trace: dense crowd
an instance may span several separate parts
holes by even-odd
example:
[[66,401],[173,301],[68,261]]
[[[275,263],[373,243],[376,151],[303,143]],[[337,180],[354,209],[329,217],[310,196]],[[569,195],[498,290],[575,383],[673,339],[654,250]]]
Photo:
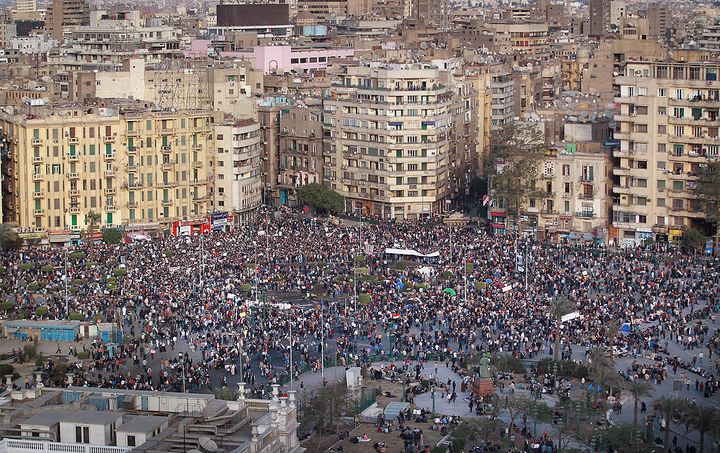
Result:
[[[99,343],[90,348],[94,365],[75,377],[80,384],[145,389],[197,389],[210,384],[244,380],[259,393],[291,372],[290,346],[292,342],[293,372],[321,368],[321,351],[325,351],[325,364],[343,364],[370,361],[374,355],[391,353],[406,360],[436,358],[454,362],[477,350],[504,351],[523,359],[553,354],[557,332],[552,306],[559,296],[566,297],[581,315],[563,324],[561,354],[568,357],[574,346],[608,345],[623,354],[663,353],[669,340],[678,342],[695,356],[691,364],[668,355],[663,365],[704,374],[703,389],[717,388],[714,376],[698,367],[701,361],[713,360],[717,340],[707,326],[717,313],[718,263],[713,259],[679,253],[640,249],[610,251],[594,245],[553,244],[509,236],[493,236],[473,227],[452,227],[433,223],[359,222],[341,225],[284,210],[277,212],[260,212],[253,223],[203,237],[168,237],[117,245],[87,244],[66,249],[46,247],[27,248],[1,256],[4,296],[15,302],[15,310],[39,319],[38,307],[48,306],[47,319],[65,319],[69,312],[122,323],[128,340],[111,351]],[[409,249],[422,253],[439,252],[439,257],[410,257],[384,253],[386,248]],[[627,370],[631,374],[653,375],[653,370]],[[527,269],[518,267],[518,255],[527,261]],[[26,288],[33,282],[40,283],[32,295]],[[614,325],[630,324],[622,331],[612,330]]]

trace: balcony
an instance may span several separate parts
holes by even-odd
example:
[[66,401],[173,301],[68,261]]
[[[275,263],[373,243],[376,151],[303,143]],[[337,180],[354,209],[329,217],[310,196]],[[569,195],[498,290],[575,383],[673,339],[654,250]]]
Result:
[[34,215],[37,216],[42,216],[44,214],[44,210],[42,209],[35,209],[34,211]]
[[104,142],[107,143],[113,143],[115,142],[115,138],[112,136],[105,136],[104,138]]
[[79,160],[79,156],[77,153],[73,153],[68,155],[68,158],[70,162],[76,162]]
[[70,189],[68,192],[69,196],[72,197],[78,197],[79,195],[79,190],[75,189]]
[[68,143],[72,145],[73,144],[78,144],[78,138],[76,137],[68,137]]
[[68,178],[73,179],[79,179],[79,173],[75,172],[70,172],[67,174]]
[[201,202],[205,200],[206,199],[206,195],[194,194],[193,196],[193,200],[196,202]]
[[133,173],[138,171],[138,165],[136,164],[128,164],[127,167],[128,172],[129,172]]
[[140,131],[136,130],[130,130],[126,131],[126,136],[131,137],[137,137],[140,135]]
[[176,184],[175,182],[163,181],[165,182],[160,182],[156,185],[160,188],[171,188],[175,186]]
[[106,178],[107,177],[114,177],[115,175],[115,171],[113,170],[105,170],[104,174]]
[[208,181],[209,180],[204,178],[200,178],[198,179],[193,179],[190,183],[193,185],[199,185],[206,184]]
[[133,153],[137,152],[137,147],[133,146],[129,147],[127,149],[128,154],[129,153]]
[[33,192],[33,198],[37,199],[39,198],[43,198],[44,196],[44,192],[40,191],[36,192]]
[[36,138],[32,139],[32,145],[35,146],[39,146],[43,144],[43,140],[39,138]]
[[32,180],[35,181],[41,181],[44,179],[44,175],[40,173],[34,173],[32,176]]
[[172,200],[166,199],[165,200],[161,200],[163,201],[161,202],[163,207],[171,207],[173,203]]
[[69,209],[70,214],[79,214],[80,212],[80,208],[76,206],[74,207],[71,206]]
[[576,212],[575,215],[576,217],[581,218],[595,218],[596,216],[596,214],[594,212],[590,211],[583,211],[579,212]]
[[668,152],[668,160],[674,162],[680,162],[697,163],[704,162],[708,157],[700,153],[690,151],[686,154],[676,154],[672,152]]
[[192,167],[195,168],[202,168],[203,166],[203,162],[201,161],[196,161],[192,162]]
[[630,176],[631,174],[632,169],[626,168],[621,168],[615,167],[617,168],[613,168],[613,174],[619,176]]
[[667,174],[668,178],[672,180],[694,180],[698,179],[698,175],[692,172],[686,172],[668,171]]
[[161,152],[164,154],[169,154],[171,151],[171,146],[169,145],[165,145],[161,146]]
[[173,164],[169,162],[164,162],[161,164],[161,168],[163,171],[167,171],[172,170],[173,166]]
[[204,147],[203,146],[202,144],[197,144],[197,143],[193,145],[193,149],[196,150],[200,150]]
[[104,191],[105,195],[115,195],[116,193],[116,189],[114,188],[106,188]]
[[594,190],[590,192],[582,192],[578,193],[578,198],[582,200],[590,200],[594,198],[595,194],[596,191]]
[[138,208],[139,204],[137,201],[131,201],[133,202],[128,202],[128,204],[127,205],[129,209],[133,209]]
[[43,157],[41,156],[34,156],[33,159],[33,163],[34,163],[38,164],[43,162]]
[[541,216],[555,216],[559,215],[559,212],[555,210],[550,210],[544,209],[539,212]]
[[135,183],[137,184],[133,184],[129,185],[129,189],[132,190],[136,190],[141,189],[145,186],[144,185],[140,183]]
[[106,211],[111,212],[116,211],[117,207],[114,205],[109,205],[107,206],[106,207]]
[[104,156],[106,160],[114,160],[115,158],[115,152],[110,152],[112,153],[105,153]]

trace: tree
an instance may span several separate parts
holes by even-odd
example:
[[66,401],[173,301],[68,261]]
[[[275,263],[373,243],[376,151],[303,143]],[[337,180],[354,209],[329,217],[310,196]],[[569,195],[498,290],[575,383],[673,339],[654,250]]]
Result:
[[714,224],[716,229],[716,245],[716,250],[720,244],[720,160],[713,160],[707,162],[706,166],[701,170],[697,183],[696,192],[699,196],[702,208],[708,221]]
[[118,244],[122,241],[122,236],[121,232],[117,229],[113,228],[107,228],[103,230],[103,241],[109,244]]
[[705,434],[717,428],[717,425],[720,424],[720,415],[716,409],[710,406],[698,405],[687,409],[684,415],[687,423],[700,433],[699,447],[699,453],[704,453],[704,438]]
[[101,216],[98,212],[91,210],[85,216],[85,224],[88,225],[87,232],[91,234],[94,232],[96,225],[101,221]]
[[542,129],[537,123],[515,122],[504,126],[493,133],[491,138],[490,157],[487,161],[486,173],[490,177],[491,190],[496,198],[503,201],[508,210],[519,216],[522,204],[539,195],[540,191],[535,187],[539,174],[539,168],[546,151]]
[[682,237],[680,242],[682,247],[688,250],[696,251],[703,248],[705,244],[707,239],[703,233],[694,228],[690,228],[683,231]]
[[562,316],[563,316],[571,312],[575,309],[575,304],[566,297],[564,296],[557,296],[552,301],[549,307],[552,315],[556,323],[554,359],[557,363],[560,360],[559,353],[561,333]]
[[0,249],[5,250],[3,251],[19,248],[22,244],[22,240],[19,236],[11,226],[3,223],[4,224],[0,224]]
[[335,214],[343,211],[344,205],[344,200],[342,196],[333,190],[328,189],[317,183],[312,183],[301,187],[298,192],[298,198],[301,203],[306,204],[312,207],[321,214]]
[[633,420],[632,425],[634,429],[637,429],[638,421],[638,404],[641,398],[649,395],[652,390],[652,386],[647,382],[643,381],[639,379],[636,379],[628,384],[627,389],[631,395],[633,399]]
[[671,449],[670,440],[670,424],[672,419],[681,415],[686,407],[686,402],[681,399],[664,396],[652,402],[654,410],[661,413],[665,419],[664,436],[664,444],[665,451],[669,451]]
[[614,355],[614,350],[615,340],[619,332],[621,325],[617,320],[613,320],[607,325],[606,330],[606,335],[608,339],[609,347],[609,351],[611,359]]
[[347,388],[343,386],[324,387],[316,394],[311,396],[304,402],[301,420],[305,430],[309,430],[321,435],[338,432],[338,425],[342,417],[348,414],[348,399]]

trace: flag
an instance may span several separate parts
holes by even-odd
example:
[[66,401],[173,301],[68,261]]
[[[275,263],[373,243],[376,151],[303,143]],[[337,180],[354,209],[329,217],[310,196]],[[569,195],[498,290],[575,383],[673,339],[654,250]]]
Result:
[[399,319],[401,315],[398,313],[393,313],[392,315],[392,319]]
[[492,196],[491,196],[488,194],[487,194],[483,196],[483,206],[487,206],[491,204],[493,200]]

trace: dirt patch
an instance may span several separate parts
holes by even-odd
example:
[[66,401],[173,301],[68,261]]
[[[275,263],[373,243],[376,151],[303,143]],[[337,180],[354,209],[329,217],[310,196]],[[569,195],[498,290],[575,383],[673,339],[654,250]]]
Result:
[[[404,443],[400,435],[397,423],[395,423],[391,432],[387,433],[377,432],[376,427],[371,424],[362,424],[350,433],[349,438],[343,440],[333,447],[336,452],[339,446],[342,446],[345,452],[352,453],[375,453],[374,443],[385,442],[387,452],[399,452],[403,451]],[[423,424],[412,422],[407,422],[403,425],[411,429],[418,428],[423,429],[423,435],[421,445],[429,445],[433,447],[440,441],[442,437],[439,431],[434,431],[430,430],[430,424]],[[366,434],[371,440],[367,442],[353,443],[349,440],[354,437],[361,437]]]

